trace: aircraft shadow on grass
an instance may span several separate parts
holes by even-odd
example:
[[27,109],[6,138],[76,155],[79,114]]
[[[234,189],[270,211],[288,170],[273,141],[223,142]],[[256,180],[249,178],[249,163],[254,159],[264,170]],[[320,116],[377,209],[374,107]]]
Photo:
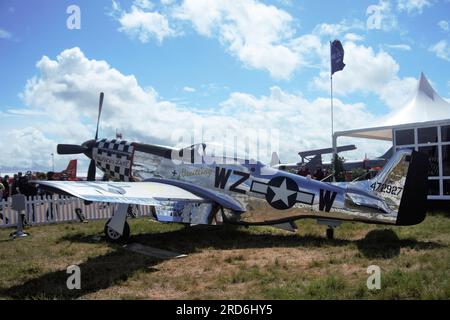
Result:
[[[193,230],[188,229],[159,233],[133,235],[130,240],[145,245],[187,254],[197,252],[207,248],[222,249],[246,249],[250,248],[303,247],[310,248],[326,246],[338,247],[355,244],[363,256],[371,259],[376,258],[390,259],[399,255],[401,248],[409,248],[417,250],[429,250],[447,246],[434,242],[424,242],[413,239],[399,239],[395,232],[389,229],[378,229],[370,231],[365,238],[358,240],[330,239],[312,235],[302,236],[295,234],[290,235],[252,234],[229,226],[221,229],[209,228]],[[79,265],[82,272],[82,288],[78,290],[68,290],[66,286],[68,275],[65,270],[48,273],[19,285],[9,288],[0,288],[0,297],[19,299],[35,298],[55,299],[74,299],[124,282],[137,271],[153,272],[157,270],[156,266],[161,260],[128,251],[117,245],[107,244],[119,250],[100,256],[91,258]],[[61,237],[61,241],[83,242],[93,242],[92,236],[78,235]]]

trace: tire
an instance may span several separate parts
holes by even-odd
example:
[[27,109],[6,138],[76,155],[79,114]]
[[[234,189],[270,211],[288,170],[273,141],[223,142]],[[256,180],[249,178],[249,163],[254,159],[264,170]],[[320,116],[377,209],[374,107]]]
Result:
[[125,221],[124,225],[123,234],[121,235],[112,229],[108,227],[108,223],[109,223],[111,219],[109,219],[106,223],[104,229],[105,236],[107,241],[109,242],[116,243],[124,243],[128,241],[130,237],[130,229],[129,225],[127,221]]

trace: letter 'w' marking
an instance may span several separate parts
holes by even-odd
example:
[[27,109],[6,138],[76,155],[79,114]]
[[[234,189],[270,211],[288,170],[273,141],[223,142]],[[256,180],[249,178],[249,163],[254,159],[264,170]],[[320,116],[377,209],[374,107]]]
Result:
[[319,209],[320,211],[324,211],[329,212],[334,202],[335,198],[337,194],[336,192],[332,192],[331,197],[330,196],[330,191],[326,190],[324,195],[324,189],[320,189]]
[[228,180],[230,176],[232,171],[227,169],[223,168],[216,167],[215,178],[215,187],[218,188],[224,189]]

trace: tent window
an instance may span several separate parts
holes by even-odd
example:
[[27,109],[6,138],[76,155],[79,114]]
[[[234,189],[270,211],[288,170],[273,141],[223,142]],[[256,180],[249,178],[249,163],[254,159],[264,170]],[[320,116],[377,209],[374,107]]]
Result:
[[450,125],[446,125],[448,126],[442,126],[441,129],[441,141],[444,142],[450,141]]
[[450,180],[443,180],[443,195],[450,195]]
[[443,146],[442,147],[442,160],[443,172],[443,176],[450,176],[450,145],[445,145]]
[[422,144],[425,143],[438,143],[437,127],[429,127],[427,128],[419,128],[418,131],[418,143]]
[[426,147],[420,147],[419,146],[418,151],[428,155],[429,161],[429,171],[428,175],[431,176],[439,176],[439,170],[438,151],[438,147],[436,146],[428,146]]
[[428,180],[428,195],[438,195],[440,194],[439,185],[439,180]]
[[409,145],[414,144],[414,129],[408,129],[406,130],[397,130],[395,133],[396,145]]

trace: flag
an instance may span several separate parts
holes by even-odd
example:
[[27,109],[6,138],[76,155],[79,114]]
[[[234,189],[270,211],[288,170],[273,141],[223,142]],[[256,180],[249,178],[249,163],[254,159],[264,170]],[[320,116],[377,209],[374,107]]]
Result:
[[331,74],[332,76],[335,72],[340,71],[344,69],[345,65],[343,61],[344,55],[344,50],[340,41],[338,40],[334,40],[334,41],[330,43],[331,63]]

